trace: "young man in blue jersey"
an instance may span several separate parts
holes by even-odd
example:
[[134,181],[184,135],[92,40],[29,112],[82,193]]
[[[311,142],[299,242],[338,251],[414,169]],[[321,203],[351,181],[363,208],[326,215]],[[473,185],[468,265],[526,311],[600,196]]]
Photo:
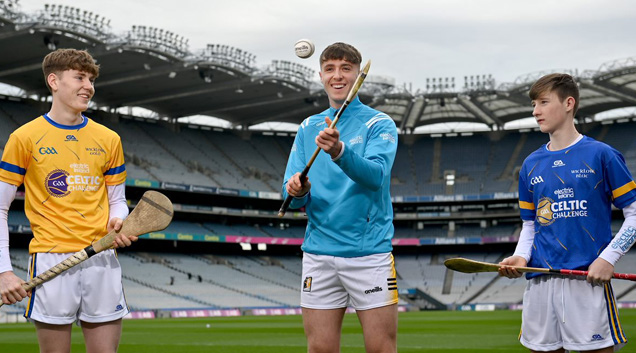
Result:
[[[333,118],[344,102],[360,71],[361,55],[353,46],[343,43],[336,43],[327,47],[320,56],[320,78],[329,99],[330,108],[304,120],[299,128],[289,157],[282,190],[284,196],[294,196],[290,208],[305,207],[309,219],[302,248],[304,253],[301,298],[304,327],[310,353],[325,352],[339,352],[342,322],[347,306],[352,306],[356,311],[363,330],[366,352],[397,352],[397,306],[398,298],[396,276],[391,241],[393,234],[393,213],[389,190],[391,173],[397,147],[397,131],[394,121],[387,115],[364,105],[357,96],[349,105],[339,120],[337,129],[328,128]],[[299,177],[317,145],[321,150],[306,179],[301,181]]]
[[[519,204],[523,225],[515,253],[501,262],[500,275],[512,278],[520,277],[521,273],[507,266],[526,266],[547,268],[589,270],[588,278],[537,274],[527,274],[528,281],[523,300],[521,343],[533,352],[562,352],[569,351],[608,353],[620,349],[627,341],[620,323],[614,295],[610,282],[616,262],[632,247],[636,239],[636,186],[621,154],[611,147],[579,133],[574,123],[580,97],[577,85],[572,76],[565,74],[550,74],[539,79],[532,87],[529,94],[534,109],[533,113],[542,132],[549,134],[550,141],[528,156],[524,162],[519,177]],[[613,237],[610,226],[612,204],[623,211],[625,219],[619,232]]]
[[[81,323],[87,353],[115,353],[121,337],[122,319],[128,312],[122,285],[121,268],[113,249],[103,251],[48,282],[38,286],[28,293],[21,287],[25,281],[14,274],[9,255],[9,238],[7,220],[7,212],[19,185],[25,185],[25,211],[34,234],[29,246],[29,277],[33,278],[106,235],[108,231],[121,229],[123,220],[128,214],[125,192],[126,172],[120,138],[117,134],[83,115],[95,92],[94,83],[99,73],[99,67],[87,51],[73,49],[59,49],[45,56],[42,65],[45,82],[52,95],[51,111],[14,130],[6,145],[0,163],[0,293],[3,304],[13,304],[29,296],[25,317],[34,323],[41,352],[71,352],[72,323]],[[129,246],[136,238],[119,232],[114,247]]]

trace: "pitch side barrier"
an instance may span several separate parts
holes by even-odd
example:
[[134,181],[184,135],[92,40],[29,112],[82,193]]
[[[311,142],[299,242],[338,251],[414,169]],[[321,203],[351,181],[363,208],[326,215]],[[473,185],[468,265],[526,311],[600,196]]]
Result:
[[[132,311],[124,317],[125,320],[146,319],[179,318],[195,318],[218,317],[258,316],[272,316],[295,315],[301,315],[302,311],[300,307],[289,307],[279,308],[273,307],[271,308],[248,308],[242,309],[234,308],[230,309],[202,308],[181,309],[177,308],[167,309],[143,310]],[[14,310],[9,312],[0,312],[0,324],[7,323],[27,323],[23,316],[24,311],[18,311]],[[397,307],[399,312],[414,311],[420,310],[419,308],[406,305],[401,305]],[[346,313],[349,314],[355,313],[354,308],[347,308]]]
[[[258,246],[258,244],[295,246],[302,245],[303,238],[263,237],[236,235],[222,235],[211,233],[206,233],[172,232],[161,231],[142,234],[138,238],[145,239],[176,241],[186,241],[220,243],[249,244]],[[392,245],[397,247],[404,246],[425,246],[448,245],[476,245],[510,243],[516,243],[518,240],[518,235],[510,235],[508,236],[481,236],[457,237],[396,238],[392,239]],[[28,223],[23,224],[9,224],[9,232],[13,234],[32,234],[31,229]],[[174,211],[184,210],[182,205],[174,204]],[[298,213],[295,217],[304,217],[304,213]],[[271,215],[275,215],[274,210]]]
[[[157,232],[154,232],[142,235],[138,238],[147,239],[181,241],[216,242],[225,243],[246,243],[256,245],[260,244],[275,245],[283,245],[298,246],[302,245],[303,238],[288,238],[260,237],[229,235],[201,234],[178,233]],[[446,245],[476,245],[506,243],[516,243],[519,236],[512,235],[510,236],[496,236],[490,237],[486,236],[480,237],[462,237],[444,238],[440,237],[434,238],[394,238],[392,241],[393,246],[423,246]]]
[[[230,243],[240,243],[301,246],[303,238],[255,237],[226,234],[175,232],[152,232],[139,236],[144,239]],[[199,186],[140,179],[127,179],[126,185],[151,189],[170,190],[262,199],[283,200],[280,193],[233,189],[205,186]],[[394,238],[392,242],[394,246],[424,246],[447,245],[473,245],[507,243],[517,243],[518,235],[503,236],[432,237],[418,238]],[[394,196],[392,201],[397,203],[467,201],[482,200],[511,199],[517,198],[517,192],[507,192],[479,195],[446,195],[424,196]],[[273,218],[278,216],[277,211],[236,209],[224,207],[174,204],[174,211],[198,211],[203,213],[224,214],[242,216],[264,216]],[[9,233],[31,234],[30,224],[26,222],[22,224],[9,224]],[[407,218],[428,218],[434,216],[444,216],[444,213],[418,213],[402,214]],[[283,218],[300,219],[307,218],[304,212],[288,212]],[[15,196],[19,199],[25,197],[21,191]]]
[[[303,238],[260,237],[237,235],[219,235],[211,233],[194,233],[168,232],[163,231],[159,232],[152,232],[141,235],[139,238],[146,239],[177,241],[211,242],[218,243],[252,244],[253,245],[263,244],[270,245],[279,245],[298,246],[302,245]],[[516,243],[518,240],[518,235],[512,235],[508,236],[489,236],[455,237],[399,238],[395,238],[391,241],[393,246],[425,246],[448,245],[478,245],[508,243]],[[9,225],[9,232],[13,234],[32,234],[29,224]],[[179,210],[179,205],[175,205],[174,210]]]
[[[167,318],[194,318],[217,317],[259,316],[273,316],[296,315],[301,315],[302,311],[300,307],[287,307],[279,308],[274,307],[270,308],[218,309],[208,309],[204,308],[190,309],[165,309],[138,311],[133,311],[123,319],[144,319]],[[405,312],[411,310],[419,310],[410,306],[402,305],[397,307],[399,312]],[[350,314],[356,311],[352,308],[347,308],[346,313]]]
[[[466,311],[484,311],[507,310],[517,310],[519,311],[523,309],[523,305],[521,304],[490,303],[483,303],[481,304],[474,304],[454,305],[456,306],[449,305],[449,310]],[[636,302],[617,302],[616,307],[620,309],[636,309]]]

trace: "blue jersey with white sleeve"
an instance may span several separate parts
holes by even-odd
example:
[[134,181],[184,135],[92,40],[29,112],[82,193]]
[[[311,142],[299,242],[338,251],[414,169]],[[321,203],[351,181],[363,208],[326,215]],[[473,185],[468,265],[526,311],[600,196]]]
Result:
[[[577,269],[586,270],[612,240],[611,221],[611,207],[612,203],[619,209],[627,206],[636,201],[636,186],[620,152],[605,144],[584,135],[581,140],[569,147],[558,151],[549,151],[545,144],[527,157],[522,166],[519,177],[519,203],[522,220],[535,220],[535,234],[529,266],[556,269]],[[527,273],[527,279],[541,275]]]
[[[290,206],[293,209],[305,206],[308,218],[308,223],[302,250],[309,253],[342,257],[356,257],[392,251],[391,240],[393,236],[393,213],[390,192],[391,169],[395,158],[398,140],[396,125],[389,116],[365,105],[356,97],[349,105],[342,115],[337,126],[344,149],[339,157],[332,161],[330,154],[320,151],[308,174],[312,186],[310,192],[302,198],[294,198]],[[285,186],[290,177],[303,170],[317,147],[315,140],[320,131],[326,128],[325,117],[329,117],[333,120],[338,109],[331,108],[305,119],[299,128],[289,157],[282,189],[283,197],[287,196]]]

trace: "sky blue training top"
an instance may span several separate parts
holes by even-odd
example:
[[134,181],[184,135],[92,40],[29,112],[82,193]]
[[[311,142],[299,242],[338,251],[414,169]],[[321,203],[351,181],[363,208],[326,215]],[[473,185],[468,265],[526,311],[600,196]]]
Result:
[[[357,95],[344,112],[337,124],[341,140],[345,146],[342,155],[335,162],[325,151],[320,151],[309,172],[308,176],[312,186],[310,192],[302,198],[295,198],[289,207],[293,209],[305,206],[308,217],[308,223],[302,250],[309,253],[342,257],[356,257],[392,251],[391,241],[394,231],[392,222],[393,214],[390,192],[391,169],[395,158],[398,140],[396,125],[388,115],[362,104]],[[303,170],[317,147],[315,140],[319,132],[326,128],[325,117],[329,116],[333,120],[338,109],[330,108],[323,112],[305,119],[299,127],[288,161],[282,189],[283,197],[287,196],[285,186],[290,177]]]
[[[586,136],[572,146],[558,151],[549,151],[545,144],[527,157],[522,166],[519,177],[519,203],[522,220],[535,220],[535,234],[529,267],[537,267],[557,269],[575,269],[586,270],[613,238],[611,227],[611,203],[620,209],[636,201],[636,186],[620,152],[605,144]],[[541,274],[529,273],[525,277],[532,278]]]

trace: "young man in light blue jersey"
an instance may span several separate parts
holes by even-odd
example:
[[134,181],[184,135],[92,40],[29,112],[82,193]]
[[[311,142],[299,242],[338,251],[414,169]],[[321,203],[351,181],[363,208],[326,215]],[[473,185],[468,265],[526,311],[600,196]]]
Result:
[[[342,321],[347,305],[355,308],[362,327],[367,352],[397,352],[397,283],[391,241],[393,234],[393,214],[390,196],[390,178],[397,147],[397,130],[394,122],[388,115],[364,105],[357,97],[351,102],[339,120],[337,129],[328,128],[333,118],[344,102],[360,71],[361,55],[353,46],[343,43],[334,43],[325,49],[320,56],[320,78],[329,99],[330,108],[303,121],[298,130],[287,165],[282,191],[284,196],[294,196],[290,208],[305,208],[309,219],[303,244],[303,282],[301,294],[304,327],[308,343],[308,352],[339,352]],[[317,145],[321,150],[306,179],[301,181],[299,177]]]
[[[571,76],[566,74],[550,74],[539,79],[532,87],[529,93],[534,109],[533,113],[542,132],[549,134],[550,141],[528,156],[524,162],[519,177],[519,203],[523,225],[515,253],[501,262],[500,275],[512,278],[520,277],[521,273],[507,266],[525,266],[558,269],[589,270],[588,277],[568,277],[557,275],[527,274],[528,281],[523,300],[521,343],[533,352],[564,352],[568,350],[583,352],[609,353],[621,348],[628,341],[620,324],[614,293],[610,283],[616,262],[632,247],[636,239],[636,186],[621,154],[611,147],[579,133],[573,121],[578,107],[579,95],[577,84]],[[614,238],[611,231],[611,204],[623,210],[625,221]]]

